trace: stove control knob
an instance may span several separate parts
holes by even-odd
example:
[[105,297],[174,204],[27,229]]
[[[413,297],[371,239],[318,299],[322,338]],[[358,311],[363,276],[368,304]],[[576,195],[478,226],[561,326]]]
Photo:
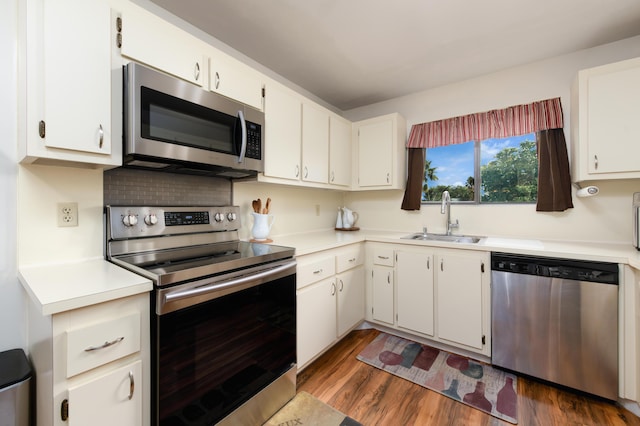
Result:
[[215,213],[214,218],[216,222],[220,222],[224,221],[224,214],[217,212],[219,213]]
[[227,215],[227,219],[231,222],[236,220],[237,216],[236,217],[236,213],[230,212]]
[[122,220],[123,224],[127,227],[135,226],[136,225],[138,221],[137,216],[136,216],[132,214],[128,214],[124,216]]
[[157,215],[152,213],[146,216],[145,215],[144,221],[146,225],[151,226],[155,225],[158,221]]

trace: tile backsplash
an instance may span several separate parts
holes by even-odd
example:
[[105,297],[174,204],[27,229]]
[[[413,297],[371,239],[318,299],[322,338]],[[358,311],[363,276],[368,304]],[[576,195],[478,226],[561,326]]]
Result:
[[232,185],[230,181],[221,178],[187,175],[122,168],[116,168],[104,172],[104,205],[137,205],[160,206],[211,206],[232,204]]

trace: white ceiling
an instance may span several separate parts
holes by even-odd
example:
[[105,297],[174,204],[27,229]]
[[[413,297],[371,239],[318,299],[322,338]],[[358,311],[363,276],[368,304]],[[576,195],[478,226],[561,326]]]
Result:
[[319,0],[151,0],[155,3],[341,110],[345,110],[493,72],[499,70],[608,43],[640,34],[640,0]]

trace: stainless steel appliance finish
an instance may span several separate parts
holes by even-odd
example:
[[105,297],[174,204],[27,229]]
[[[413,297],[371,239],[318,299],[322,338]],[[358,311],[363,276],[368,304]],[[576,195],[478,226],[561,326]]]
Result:
[[632,214],[633,222],[633,244],[636,249],[640,251],[640,191],[633,194]]
[[125,166],[188,174],[209,175],[230,178],[247,178],[264,170],[264,113],[256,109],[179,79],[132,62],[124,68],[124,160]]
[[106,210],[107,259],[151,279],[155,283],[151,298],[151,342],[152,424],[158,425],[261,424],[294,396],[296,391],[296,328],[295,317],[296,265],[293,248],[239,241],[240,218],[238,206],[208,207],[176,207],[108,206]]
[[618,398],[618,264],[580,261],[499,253],[492,253],[492,364],[613,400]]

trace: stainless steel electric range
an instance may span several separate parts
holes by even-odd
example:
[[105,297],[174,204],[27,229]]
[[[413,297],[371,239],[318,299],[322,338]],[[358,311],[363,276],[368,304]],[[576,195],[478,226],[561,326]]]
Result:
[[106,257],[110,261],[154,281],[154,289],[150,296],[151,310],[151,389],[152,425],[261,424],[293,397],[296,391],[296,265],[293,248],[239,241],[238,234],[241,224],[239,206],[207,207],[174,207],[106,206]]

